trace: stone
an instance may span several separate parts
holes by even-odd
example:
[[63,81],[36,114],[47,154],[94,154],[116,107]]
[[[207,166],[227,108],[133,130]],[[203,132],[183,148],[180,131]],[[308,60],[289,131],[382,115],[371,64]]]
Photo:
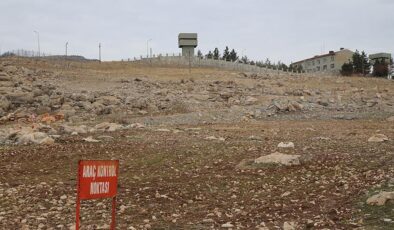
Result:
[[300,111],[304,109],[304,105],[301,104],[295,101],[294,101],[290,103],[289,106],[289,111]]
[[225,141],[225,138],[221,137],[218,137],[218,138],[214,136],[209,136],[204,139],[206,140],[214,140]]
[[54,143],[54,140],[45,133],[41,132],[34,132],[30,133],[22,134],[22,135],[18,137],[17,142],[19,144],[32,144],[30,143],[36,144],[40,144],[49,145]]
[[82,139],[86,142],[93,143],[97,143],[101,141],[99,140],[94,139],[92,136],[89,136],[89,137]]
[[58,112],[59,114],[63,114],[65,118],[69,118],[75,115],[76,113],[76,111],[71,105],[67,104],[63,104],[61,108]]
[[280,142],[277,147],[280,148],[294,148],[295,146],[293,142]]
[[88,129],[87,126],[84,125],[76,126],[61,125],[59,128],[60,133],[71,134],[75,132],[75,133],[80,134],[84,134],[88,133]]
[[104,122],[95,126],[95,129],[99,131],[109,132],[113,132],[118,130],[123,129],[123,126],[119,124],[106,122]]
[[258,100],[259,99],[249,96],[247,96],[245,100],[245,105],[251,105],[255,104]]
[[277,152],[271,154],[270,155],[262,156],[254,160],[254,163],[257,164],[278,164],[287,166],[296,165],[300,165],[300,159],[301,155],[292,155],[284,154]]
[[383,134],[376,134],[372,136],[368,139],[368,142],[378,142],[376,143],[381,142],[387,141],[389,140],[387,136]]
[[0,81],[11,81],[12,80],[10,76],[6,73],[2,72],[0,72]]
[[290,195],[292,193],[288,191],[284,193],[280,196],[282,197],[286,197]]
[[386,120],[390,122],[394,122],[394,116],[392,116],[386,119]]
[[92,103],[88,101],[80,101],[77,103],[75,104],[82,109],[86,110],[87,111],[91,111],[93,108]]
[[170,132],[171,130],[163,128],[155,130],[158,132]]
[[207,219],[203,219],[202,222],[205,223],[214,223],[214,220],[210,218],[205,218]]
[[378,194],[374,195],[367,199],[366,203],[369,205],[372,205],[381,206],[385,205],[387,201],[394,200],[394,192],[381,192]]
[[283,229],[284,230],[296,230],[297,228],[297,224],[294,222],[284,222]]
[[263,140],[262,137],[258,136],[257,136],[251,135],[253,136],[249,136],[248,139],[251,140],[258,141],[262,141]]
[[222,228],[232,228],[235,226],[229,222],[226,223],[221,225]]
[[5,110],[3,111],[7,111],[11,105],[11,104],[8,99],[4,96],[0,96],[0,109]]
[[138,129],[145,128],[145,126],[143,124],[139,123],[132,123],[134,124],[130,124],[129,127],[130,128],[137,128]]
[[34,102],[34,95],[31,93],[27,92],[23,92],[17,91],[19,92],[14,92],[7,94],[7,96],[8,100],[14,104],[21,105],[30,104]]
[[103,96],[98,98],[97,97],[96,102],[98,102],[106,106],[112,105],[116,105],[120,104],[120,99],[114,96]]

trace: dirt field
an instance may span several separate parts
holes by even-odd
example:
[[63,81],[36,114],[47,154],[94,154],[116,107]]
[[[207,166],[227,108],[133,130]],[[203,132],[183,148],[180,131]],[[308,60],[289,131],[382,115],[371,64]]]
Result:
[[[386,118],[394,116],[394,83],[385,79],[300,76],[296,77],[243,74],[212,69],[192,69],[191,75],[186,68],[144,66],[127,63],[73,63],[66,69],[62,63],[40,62],[25,60],[4,60],[3,70],[10,78],[24,79],[33,75],[40,84],[51,84],[58,87],[48,94],[51,104],[45,104],[43,99],[26,105],[15,100],[13,95],[5,96],[10,102],[1,124],[4,140],[0,146],[0,229],[73,229],[75,221],[77,162],[81,159],[118,159],[120,163],[117,216],[117,229],[394,229],[394,204],[389,202],[383,206],[366,205],[367,198],[378,191],[394,191],[394,121]],[[110,199],[82,202],[82,229],[108,229],[110,221]],[[277,151],[289,155],[301,155],[300,164],[288,166],[277,164],[253,164],[245,163]],[[55,140],[50,144],[21,143],[23,128],[41,124],[39,130]],[[36,120],[24,119],[26,115],[35,112],[39,118],[43,106],[48,107],[48,114],[65,113],[65,119],[42,124]],[[99,130],[95,125],[106,121],[122,124],[120,128],[112,132]],[[64,132],[66,123],[69,127],[86,126],[86,132]],[[384,134],[388,140],[369,143],[368,138],[376,134]],[[279,142],[294,142],[294,148],[278,148]],[[55,95],[65,95],[62,103],[57,106]],[[27,92],[22,86],[9,86],[17,92]],[[89,136],[100,141],[95,144],[83,140]],[[33,71],[29,74],[21,74],[22,67]],[[9,71],[9,66],[16,67],[15,73]],[[148,99],[141,105],[140,99]]]

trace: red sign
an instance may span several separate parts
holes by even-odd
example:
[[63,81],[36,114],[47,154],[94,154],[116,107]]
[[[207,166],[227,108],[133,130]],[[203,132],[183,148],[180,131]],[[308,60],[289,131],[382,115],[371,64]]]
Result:
[[80,229],[79,228],[80,204],[80,200],[106,198],[113,198],[112,207],[112,218],[111,229],[115,229],[115,212],[116,204],[117,186],[119,167],[119,160],[80,160],[78,167],[78,182],[76,216],[76,230]]
[[115,197],[117,192],[118,165],[118,161],[100,161],[84,160],[79,162],[79,195],[80,199],[87,199],[110,198]]

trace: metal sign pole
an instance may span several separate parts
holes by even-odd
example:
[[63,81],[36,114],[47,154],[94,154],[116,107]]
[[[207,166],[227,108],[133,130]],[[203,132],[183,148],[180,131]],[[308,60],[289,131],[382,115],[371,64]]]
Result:
[[[92,160],[80,160],[78,163],[78,174],[77,189],[76,212],[76,224],[75,229],[78,230],[80,229],[80,206],[81,200],[96,199],[108,198],[112,198],[112,215],[110,229],[115,230],[116,222],[116,207],[117,187],[118,183],[119,163],[118,159],[114,161]],[[100,184],[105,184],[104,190]]]
[[116,195],[112,200],[112,215],[111,226],[111,230],[115,230],[116,220]]
[[75,229],[78,230],[79,230],[80,222],[80,185],[81,169],[81,161],[79,161],[78,166],[78,174],[77,189],[77,193],[76,210],[76,224]]

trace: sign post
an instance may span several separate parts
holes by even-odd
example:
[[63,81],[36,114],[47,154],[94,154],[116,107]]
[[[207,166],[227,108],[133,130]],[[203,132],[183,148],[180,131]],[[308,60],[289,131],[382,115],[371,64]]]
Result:
[[80,160],[78,166],[77,198],[76,205],[76,230],[79,230],[80,222],[80,206],[81,200],[97,199],[108,198],[112,198],[112,214],[111,229],[114,230],[115,228],[116,201],[119,164],[119,160]]

